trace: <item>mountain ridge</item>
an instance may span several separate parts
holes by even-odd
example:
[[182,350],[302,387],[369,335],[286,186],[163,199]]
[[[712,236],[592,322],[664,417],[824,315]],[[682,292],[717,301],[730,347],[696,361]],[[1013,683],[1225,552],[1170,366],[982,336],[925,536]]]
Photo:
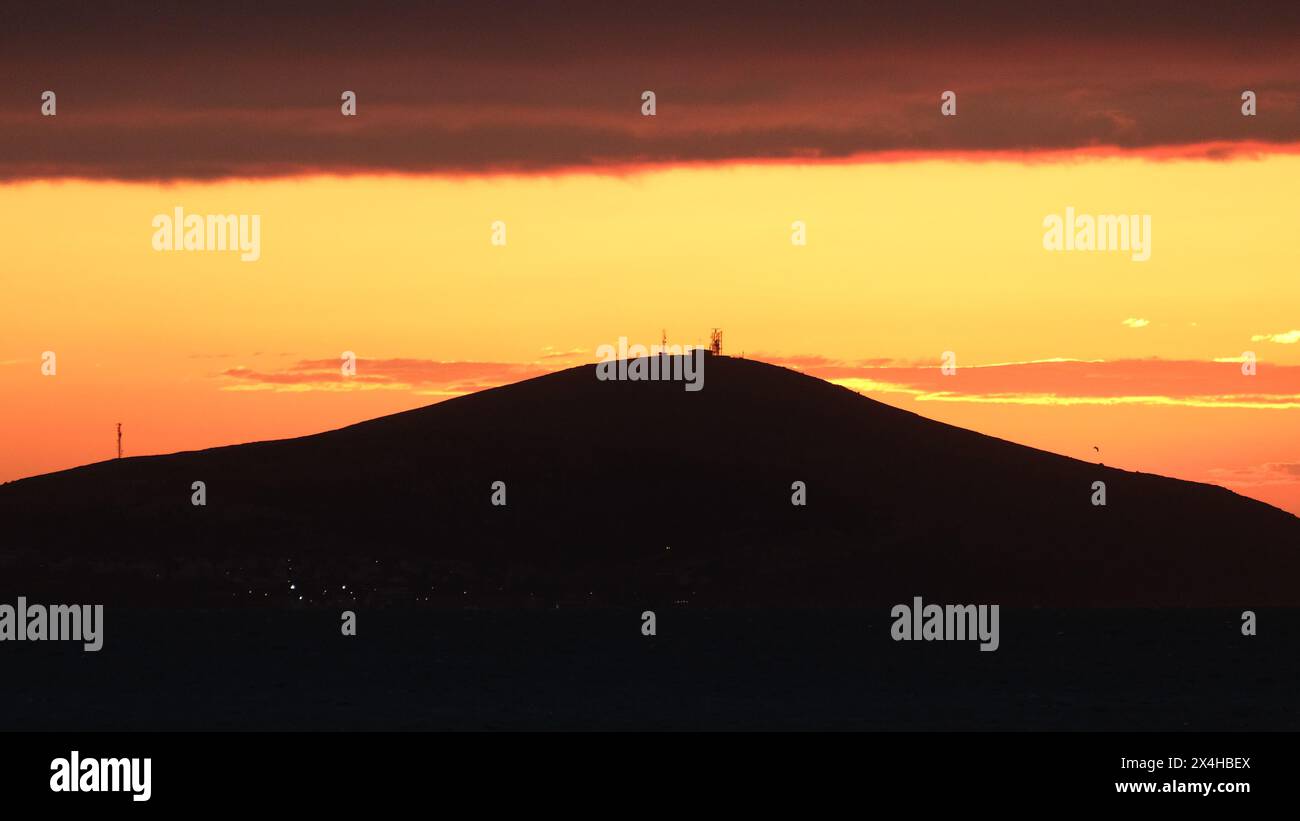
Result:
[[[757,361],[709,356],[703,391],[687,392],[680,382],[599,381],[592,366],[582,366],[308,436],[101,462],[0,486],[0,511],[11,537],[0,558],[6,577],[48,589],[77,589],[134,602],[229,604],[329,604],[352,601],[396,605],[485,606],[624,605],[660,602],[723,606],[850,606],[925,599],[1051,606],[1260,606],[1300,604],[1285,582],[1300,566],[1300,518],[1224,488],[1101,466],[929,420],[802,373]],[[189,504],[194,481],[205,482],[207,506]],[[1092,506],[1093,481],[1106,482],[1107,505]],[[805,482],[807,505],[790,504],[795,481]],[[492,506],[493,482],[505,482],[506,506]]]

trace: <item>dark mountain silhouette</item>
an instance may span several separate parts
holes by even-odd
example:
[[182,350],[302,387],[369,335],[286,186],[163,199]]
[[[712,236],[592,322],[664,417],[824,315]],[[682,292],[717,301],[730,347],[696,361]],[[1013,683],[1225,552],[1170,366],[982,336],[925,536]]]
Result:
[[[463,606],[638,606],[677,602],[694,606],[877,605],[912,600],[1056,606],[1271,606],[1300,602],[1300,519],[1218,487],[1114,469],[1036,450],[922,418],[803,374],[750,360],[710,357],[703,391],[688,393],[680,382],[601,382],[589,365],[328,432],[300,438],[106,462],[6,484],[0,490],[5,545],[0,548],[0,595],[129,604],[262,605],[338,603]],[[490,501],[492,482],[505,481],[508,505],[496,508]],[[207,506],[190,504],[194,481],[206,483]],[[790,504],[795,480],[807,485],[807,506]],[[1091,504],[1094,481],[1106,482],[1107,506]]]

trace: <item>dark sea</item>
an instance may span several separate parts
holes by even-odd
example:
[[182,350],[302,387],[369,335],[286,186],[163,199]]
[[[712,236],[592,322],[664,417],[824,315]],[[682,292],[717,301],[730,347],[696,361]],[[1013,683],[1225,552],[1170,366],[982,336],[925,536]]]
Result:
[[699,611],[684,607],[657,610],[657,636],[642,636],[640,610],[456,611],[359,610],[356,637],[340,635],[340,611],[106,611],[103,650],[90,654],[73,642],[0,642],[0,729],[11,730],[1021,730],[1300,730],[1300,611],[1258,611],[1258,636],[1241,635],[1241,611],[1195,610],[1121,611],[1001,610],[999,650],[981,653],[976,641],[893,641],[888,609],[844,611]]

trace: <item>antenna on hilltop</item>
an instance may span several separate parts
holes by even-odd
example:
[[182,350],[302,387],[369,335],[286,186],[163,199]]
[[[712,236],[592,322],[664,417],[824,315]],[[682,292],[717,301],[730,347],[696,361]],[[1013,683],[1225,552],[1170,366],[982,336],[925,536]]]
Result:
[[120,459],[123,457],[122,439],[122,425],[119,421],[117,424],[117,458]]
[[710,346],[710,353],[715,356],[720,356],[722,347],[722,331],[718,328],[713,328],[711,333]]

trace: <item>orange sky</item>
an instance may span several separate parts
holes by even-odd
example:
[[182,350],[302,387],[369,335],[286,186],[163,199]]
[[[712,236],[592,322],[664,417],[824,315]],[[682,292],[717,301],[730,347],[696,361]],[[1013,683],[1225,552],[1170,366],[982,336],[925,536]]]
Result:
[[[311,433],[594,359],[596,347],[625,336],[635,342],[705,342],[710,327],[725,328],[725,349],[804,369],[926,416],[1057,452],[1122,467],[1218,483],[1300,513],[1300,264],[1290,195],[1300,187],[1300,157],[1281,153],[1221,160],[1078,156],[1028,163],[1010,159],[680,166],[617,174],[304,177],[210,183],[22,182],[0,186],[0,218],[6,227],[4,297],[0,306],[0,479],[6,480],[112,457],[116,421],[124,424],[128,456]],[[1054,253],[1043,250],[1043,218],[1071,206],[1080,213],[1151,214],[1152,255],[1145,263],[1119,253]],[[157,252],[150,220],[180,205],[189,213],[261,214],[261,259],[245,264],[233,253]],[[341,378],[337,362],[345,350],[360,357],[356,379]],[[1259,356],[1258,375],[1245,377],[1234,359],[1249,349]],[[945,350],[956,354],[956,376],[936,371]],[[807,246],[791,244],[791,223],[807,224]],[[45,350],[57,354],[57,375],[40,373]],[[489,242],[495,220],[506,223],[506,246]]]

